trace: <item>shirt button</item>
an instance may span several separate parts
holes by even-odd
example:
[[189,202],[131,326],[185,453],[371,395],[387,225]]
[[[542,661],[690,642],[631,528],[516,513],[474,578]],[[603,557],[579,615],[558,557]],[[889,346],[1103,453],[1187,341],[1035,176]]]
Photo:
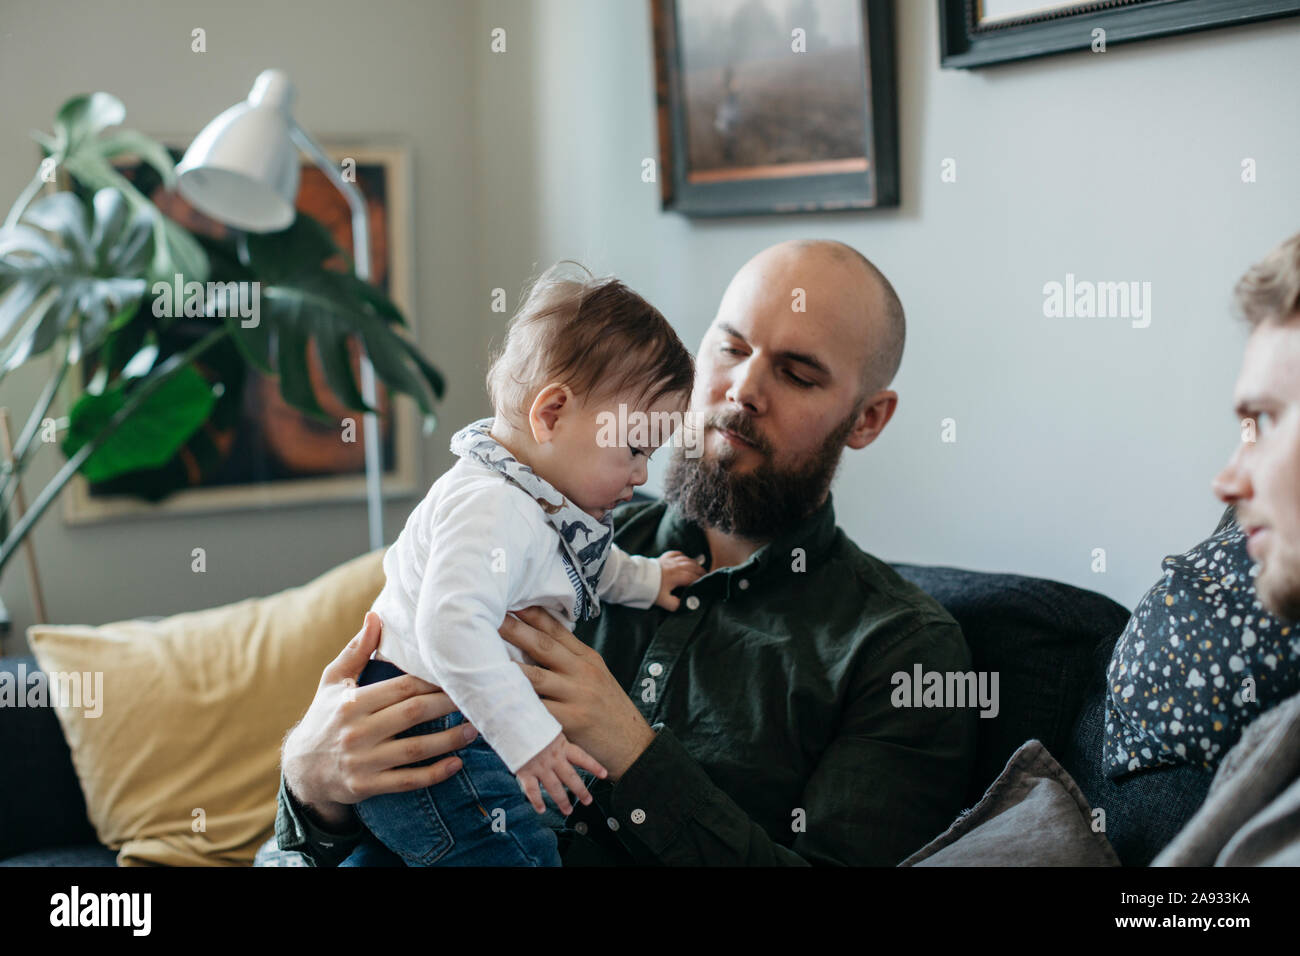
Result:
[[614,817],[610,817],[607,821],[607,825],[611,831],[617,831],[619,828],[619,823]]
[[580,835],[585,835],[588,831],[588,827],[586,823],[581,820],[574,825],[574,830]]
[[661,675],[664,669],[662,664],[658,662],[654,662],[649,665],[648,670],[649,674],[656,677]]
[[629,817],[634,824],[640,824],[644,822],[645,818],[645,813],[642,809],[638,808],[632,811]]
[[749,583],[747,579],[740,579],[738,583],[739,589],[744,590],[748,589]]
[[698,596],[694,595],[690,595],[686,599],[685,603],[687,608],[693,611],[699,608],[700,604],[700,600]]

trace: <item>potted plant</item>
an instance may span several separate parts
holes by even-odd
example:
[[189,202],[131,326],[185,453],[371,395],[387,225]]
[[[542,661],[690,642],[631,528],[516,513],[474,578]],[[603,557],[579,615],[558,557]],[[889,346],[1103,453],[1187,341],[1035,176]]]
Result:
[[[309,375],[308,350],[315,345],[330,389],[346,408],[368,412],[352,371],[353,346],[363,345],[380,382],[415,399],[423,415],[426,434],[436,425],[431,401],[443,396],[443,378],[403,333],[407,321],[383,292],[360,280],[323,227],[303,213],[282,233],[207,235],[172,220],[112,164],[115,157],[134,156],[169,188],[175,181],[173,158],[161,143],[120,127],[126,112],[119,99],[103,92],[73,97],[58,110],[52,134],[34,133],[46,157],[0,227],[0,386],[13,369],[49,354],[54,367],[14,445],[14,463],[0,463],[0,576],[20,543],[74,474],[156,501],[184,485],[176,462],[210,461],[219,452],[210,435],[228,427],[250,365],[277,379],[285,402],[320,421],[332,421],[321,409]],[[44,445],[58,444],[67,460],[11,528],[7,515],[19,480]],[[63,420],[50,417],[51,406],[70,370],[81,361],[95,372]],[[61,168],[68,188],[41,196]],[[256,294],[255,322],[236,304]]]

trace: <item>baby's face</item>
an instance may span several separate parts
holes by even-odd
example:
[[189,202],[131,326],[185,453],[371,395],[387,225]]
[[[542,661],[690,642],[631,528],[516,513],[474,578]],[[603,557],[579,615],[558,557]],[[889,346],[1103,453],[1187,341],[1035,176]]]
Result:
[[676,395],[662,399],[653,406],[632,406],[634,396],[592,404],[578,404],[566,409],[545,454],[548,481],[586,512],[599,519],[617,504],[630,499],[635,488],[646,482],[648,458],[658,448],[669,441],[684,412],[686,396]]

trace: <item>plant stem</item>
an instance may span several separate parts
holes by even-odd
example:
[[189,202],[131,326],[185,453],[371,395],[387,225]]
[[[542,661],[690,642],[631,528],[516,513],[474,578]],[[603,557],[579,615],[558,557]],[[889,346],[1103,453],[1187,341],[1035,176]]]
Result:
[[0,486],[0,513],[6,513],[16,492],[19,478],[27,466],[28,450],[70,366],[69,358],[73,340],[69,337],[62,359],[57,370],[34,405],[28,420],[14,448],[12,464],[6,463]]
[[23,539],[79,468],[143,402],[167,380],[228,334],[230,328],[223,323],[184,352],[170,357],[130,395],[126,402],[95,437],[79,448],[51,480],[11,532],[0,548],[0,575]]
[[40,166],[33,178],[16,200],[5,221],[4,228],[10,228],[16,225],[22,214],[46,182],[42,179]]

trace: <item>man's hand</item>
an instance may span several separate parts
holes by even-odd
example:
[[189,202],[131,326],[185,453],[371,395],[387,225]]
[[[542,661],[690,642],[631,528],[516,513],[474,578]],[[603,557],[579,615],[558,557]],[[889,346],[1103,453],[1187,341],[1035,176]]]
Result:
[[478,734],[468,722],[439,733],[396,739],[395,735],[420,723],[443,716],[457,709],[450,699],[435,686],[411,675],[358,687],[356,681],[379,642],[382,624],[378,615],[368,611],[363,628],[324,670],[315,696],[305,716],[287,735],[282,749],[282,767],[288,789],[325,826],[339,829],[347,824],[352,805],[379,793],[411,791],[441,782],[460,770],[461,761],[453,756],[424,767],[394,769],[404,765],[459,750]]
[[602,778],[608,777],[608,772],[578,745],[569,742],[561,731],[555,739],[520,768],[516,776],[521,788],[538,814],[543,814],[546,809],[540,787],[545,787],[565,817],[573,811],[565,791],[566,784],[585,806],[593,799],[572,766],[579,766]]
[[653,741],[656,736],[625,691],[609,671],[600,655],[577,639],[560,621],[540,607],[531,607],[507,617],[499,632],[503,639],[529,654],[539,666],[520,664],[544,704],[561,725],[567,739],[579,745],[608,769],[610,780],[617,781]]
[[656,605],[670,611],[676,611],[680,605],[680,599],[671,593],[676,588],[693,583],[706,573],[698,562],[679,551],[667,551],[657,559],[661,569],[661,583]]

